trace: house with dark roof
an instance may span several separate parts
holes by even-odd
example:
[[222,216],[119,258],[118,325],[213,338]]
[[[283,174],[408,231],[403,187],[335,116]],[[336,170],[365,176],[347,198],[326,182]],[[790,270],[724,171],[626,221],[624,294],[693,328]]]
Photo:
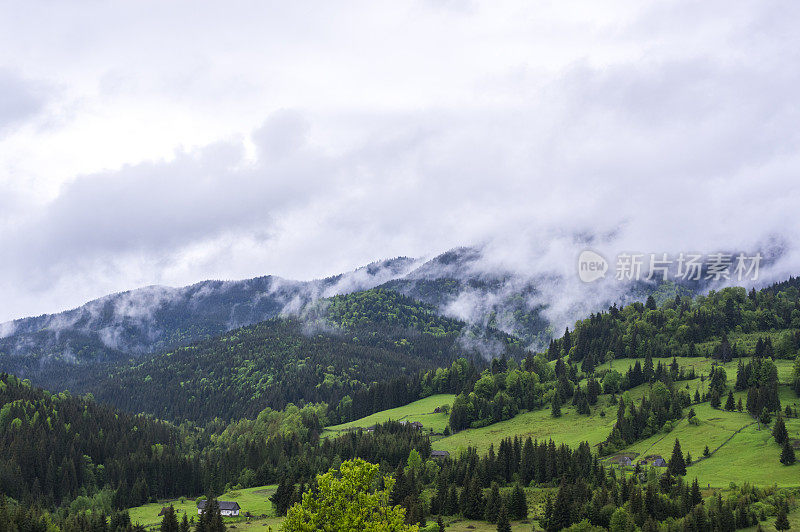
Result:
[[650,465],[656,467],[667,467],[667,463],[665,459],[660,455],[648,455],[638,463],[641,465]]
[[[217,501],[219,506],[221,515],[228,517],[234,517],[239,516],[240,508],[237,502],[225,501]],[[202,514],[205,509],[207,501],[205,499],[197,502],[198,514]]]
[[610,459],[610,462],[621,467],[628,466],[632,465],[632,461],[630,457],[622,455],[618,455],[620,456],[615,456]]
[[430,456],[431,458],[440,459],[448,458],[450,456],[448,451],[444,451],[432,450]]

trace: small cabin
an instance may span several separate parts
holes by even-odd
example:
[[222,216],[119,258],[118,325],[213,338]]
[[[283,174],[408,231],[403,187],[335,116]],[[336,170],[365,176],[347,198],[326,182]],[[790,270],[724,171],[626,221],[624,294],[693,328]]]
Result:
[[630,457],[622,455],[610,458],[610,462],[621,467],[628,466],[632,466],[632,461]]
[[[237,502],[225,501],[217,501],[219,506],[221,515],[225,517],[235,517],[239,516],[240,511],[240,507]],[[202,500],[197,503],[198,514],[202,514],[206,506],[206,500]]]
[[656,467],[667,467],[667,463],[665,459],[659,455],[648,455],[638,463],[644,465],[648,465]]
[[450,456],[448,451],[444,451],[432,450],[430,456],[431,458],[438,459],[442,459],[449,458],[449,455]]

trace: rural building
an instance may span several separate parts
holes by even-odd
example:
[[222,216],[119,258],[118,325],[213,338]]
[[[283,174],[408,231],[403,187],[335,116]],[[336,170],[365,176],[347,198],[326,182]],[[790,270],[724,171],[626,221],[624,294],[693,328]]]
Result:
[[610,458],[611,463],[621,466],[620,467],[633,465],[630,457],[621,455]]
[[662,456],[658,455],[648,455],[638,463],[644,465],[650,465],[656,467],[667,467],[667,462]]
[[[240,508],[237,502],[225,501],[218,501],[220,512],[222,516],[230,517],[234,517],[239,516]],[[198,514],[202,514],[205,508],[206,504],[206,500],[202,500],[197,503]]]
[[442,451],[432,450],[431,453],[430,457],[432,458],[441,459],[448,458],[449,456],[449,452],[447,451]]
[[158,515],[158,516],[162,516],[166,514],[169,509],[168,507],[163,507]]

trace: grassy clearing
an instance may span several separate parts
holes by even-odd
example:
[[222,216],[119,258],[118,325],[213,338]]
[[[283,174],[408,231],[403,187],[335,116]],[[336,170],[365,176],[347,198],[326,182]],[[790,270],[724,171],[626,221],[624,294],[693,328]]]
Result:
[[[740,483],[747,482],[758,485],[800,486],[800,465],[786,467],[779,463],[780,448],[772,439],[770,427],[759,427],[748,414],[736,412],[728,412],[711,408],[708,403],[693,406],[700,422],[697,426],[691,425],[684,419],[679,422],[671,432],[656,434],[621,451],[636,456],[659,454],[668,460],[671,455],[675,439],[679,440],[684,453],[690,453],[694,461],[700,458],[706,445],[712,453],[709,458],[696,462],[688,468],[687,478],[697,477],[702,485],[716,487],[726,487],[732,482]],[[800,438],[800,419],[786,419],[786,426],[791,438]]]
[[[445,450],[453,454],[465,449],[470,446],[477,447],[479,453],[485,453],[492,443],[496,449],[503,438],[517,436],[545,441],[551,438],[558,444],[562,443],[575,447],[582,441],[588,441],[592,446],[606,439],[616,419],[615,409],[603,406],[595,407],[590,416],[578,415],[573,407],[562,407],[562,417],[553,419],[549,408],[520,414],[509,420],[476,429],[468,429],[434,442],[432,447],[436,450]],[[606,417],[599,416],[599,411],[605,407]]]
[[[709,458],[693,465],[688,469],[687,476],[692,477],[696,476],[702,484],[722,487],[734,482],[738,483],[749,482],[757,485],[800,486],[800,464],[786,467],[779,462],[780,448],[774,441],[768,428],[758,429],[758,425],[751,425],[741,431]],[[800,422],[793,420],[786,426],[792,435],[796,435],[800,426]]]
[[378,412],[369,416],[343,424],[327,427],[322,436],[328,436],[334,433],[356,427],[366,427],[391,420],[401,421],[418,421],[422,423],[424,431],[429,429],[435,432],[443,432],[448,422],[449,418],[447,414],[433,412],[436,408],[445,405],[452,406],[456,395],[450,394],[437,394],[411,403],[404,406]]
[[[249,512],[255,516],[267,515],[267,518],[252,520],[249,525],[244,518],[225,518],[226,523],[235,523],[238,529],[254,526],[254,521],[258,521],[261,529],[275,521],[276,523],[281,520],[274,517],[274,511],[269,498],[277,489],[277,485],[270,485],[230,491],[220,496],[218,500],[233,501],[238,502],[241,508],[241,513]],[[195,499],[183,498],[152,503],[129,509],[131,520],[134,524],[138,523],[146,527],[159,525],[162,519],[158,515],[163,506],[173,505],[180,521],[183,517],[183,513],[187,514],[190,520],[197,517],[197,508]]]

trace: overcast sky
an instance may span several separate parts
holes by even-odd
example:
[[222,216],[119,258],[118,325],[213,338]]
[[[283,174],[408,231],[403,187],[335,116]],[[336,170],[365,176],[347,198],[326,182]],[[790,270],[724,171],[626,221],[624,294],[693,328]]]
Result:
[[326,276],[384,257],[431,255],[460,244],[491,243],[497,262],[525,271],[548,241],[576,233],[612,235],[617,247],[650,252],[784,246],[784,271],[800,273],[799,240],[800,100],[800,3],[795,1],[613,2],[386,1],[344,2],[136,2],[2,2],[0,15],[0,321],[68,308],[104,294],[150,284],[182,285],[209,278],[232,279],[271,274],[300,279]]

